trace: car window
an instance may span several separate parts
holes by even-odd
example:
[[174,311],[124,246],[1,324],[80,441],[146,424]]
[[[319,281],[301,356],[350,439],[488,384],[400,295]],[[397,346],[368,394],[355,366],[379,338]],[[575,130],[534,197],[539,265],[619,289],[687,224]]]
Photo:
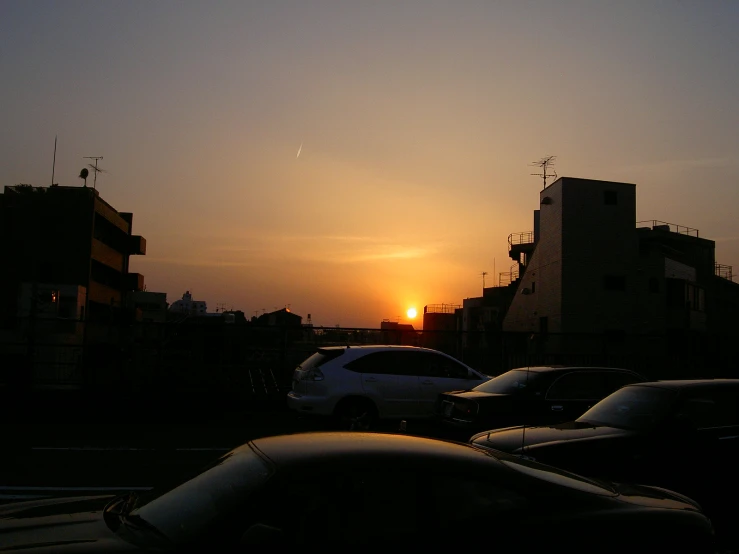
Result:
[[202,530],[212,525],[225,514],[238,509],[249,497],[263,486],[273,473],[273,468],[248,446],[244,446],[218,459],[198,475],[175,488],[162,494],[153,494],[151,499],[144,499],[133,513],[157,529],[176,544],[187,544],[198,537]]
[[738,408],[739,398],[731,391],[700,391],[689,395],[678,404],[677,414],[685,418],[697,429],[730,426],[739,424],[738,417]]
[[411,363],[404,354],[411,354],[406,352],[392,351],[383,351],[368,354],[357,359],[345,365],[346,369],[360,373],[382,374],[393,375],[416,375]]
[[415,369],[417,375],[421,376],[442,378],[465,379],[469,379],[471,376],[467,367],[445,356],[438,354],[427,352],[414,352],[410,354],[414,357],[413,361]]
[[593,371],[582,371],[567,374],[559,378],[552,384],[547,392],[546,398],[549,400],[589,400],[600,399],[605,396],[605,380],[603,372]]
[[296,479],[291,479],[282,497],[271,502],[285,515],[284,506],[294,506],[299,508],[290,511],[282,528],[288,532],[290,541],[300,545],[314,545],[338,542],[357,545],[374,544],[386,544],[390,541],[410,540],[419,533],[420,526],[417,478],[415,474],[402,471],[380,471],[360,470],[349,473],[332,472],[315,473]]
[[675,396],[675,392],[664,388],[649,386],[633,385],[622,388],[600,401],[577,420],[586,423],[632,430],[648,430],[666,418],[670,412]]
[[609,394],[619,389],[624,386],[640,382],[643,380],[638,375],[628,372],[609,371],[605,373],[606,379],[606,390],[604,396]]
[[540,385],[543,380],[540,373],[523,370],[511,370],[483,383],[474,388],[475,391],[498,394],[520,394],[526,392],[539,390]]

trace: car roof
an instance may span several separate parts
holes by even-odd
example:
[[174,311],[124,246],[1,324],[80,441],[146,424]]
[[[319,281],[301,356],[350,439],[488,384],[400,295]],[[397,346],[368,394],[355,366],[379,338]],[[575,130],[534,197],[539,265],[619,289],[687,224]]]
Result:
[[623,368],[592,366],[579,366],[557,365],[549,365],[547,366],[538,366],[514,368],[510,371],[529,371],[539,373],[550,373],[571,371],[590,370],[600,370],[617,371],[635,373],[634,371]]
[[693,389],[715,387],[739,387],[739,379],[688,379],[684,380],[668,380],[652,381],[632,384],[627,386],[647,386],[671,389],[676,390]]
[[366,350],[379,349],[383,350],[390,349],[418,350],[438,352],[438,351],[431,349],[422,347],[407,345],[379,345],[359,345],[327,346],[318,348],[319,351],[351,350]]
[[267,437],[256,439],[251,442],[255,447],[278,466],[291,464],[297,462],[326,461],[334,457],[363,459],[375,456],[410,459],[444,458],[452,460],[472,459],[486,464],[495,459],[491,454],[466,444],[422,437],[394,434],[355,432],[313,432]]

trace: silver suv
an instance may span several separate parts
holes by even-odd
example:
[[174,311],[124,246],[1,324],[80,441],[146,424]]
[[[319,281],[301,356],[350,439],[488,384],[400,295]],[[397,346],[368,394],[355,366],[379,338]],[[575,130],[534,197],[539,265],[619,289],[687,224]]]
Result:
[[410,419],[432,417],[438,394],[449,391],[470,389],[491,378],[438,351],[412,346],[323,347],[296,368],[293,377],[292,389],[287,396],[288,406],[297,412],[337,417],[342,428],[351,429],[368,429],[376,419]]

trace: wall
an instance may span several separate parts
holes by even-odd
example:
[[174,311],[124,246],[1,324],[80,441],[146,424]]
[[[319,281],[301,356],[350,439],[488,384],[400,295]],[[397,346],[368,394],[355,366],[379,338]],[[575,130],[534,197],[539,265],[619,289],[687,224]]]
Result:
[[[567,333],[602,332],[607,330],[630,331],[638,308],[639,287],[635,279],[638,254],[638,240],[636,230],[636,188],[634,184],[564,178],[562,209],[562,303],[564,307],[562,331]],[[611,278],[624,278],[624,290],[607,290],[615,284]],[[615,196],[615,204],[606,203],[606,195]]]

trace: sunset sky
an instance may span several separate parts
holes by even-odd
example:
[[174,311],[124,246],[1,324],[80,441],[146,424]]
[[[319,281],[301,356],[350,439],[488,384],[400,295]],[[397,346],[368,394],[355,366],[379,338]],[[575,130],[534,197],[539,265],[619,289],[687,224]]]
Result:
[[62,185],[83,185],[77,177],[88,156],[104,156],[96,188],[115,209],[134,212],[134,232],[147,238],[147,256],[132,258],[132,270],[145,274],[147,290],[166,292],[171,303],[187,289],[213,311],[220,302],[249,314],[286,306],[318,325],[377,327],[384,318],[407,321],[406,310],[481,295],[483,270],[490,286],[494,272],[508,271],[507,234],[531,230],[541,184],[529,163],[546,155],[556,155],[558,175],[637,183],[637,219],[656,219],[700,229],[701,236],[716,240],[717,261],[739,270],[739,31],[739,1],[444,1],[429,0],[259,1],[0,1],[0,187],[22,183],[50,185],[55,134],[59,136],[55,180]]

